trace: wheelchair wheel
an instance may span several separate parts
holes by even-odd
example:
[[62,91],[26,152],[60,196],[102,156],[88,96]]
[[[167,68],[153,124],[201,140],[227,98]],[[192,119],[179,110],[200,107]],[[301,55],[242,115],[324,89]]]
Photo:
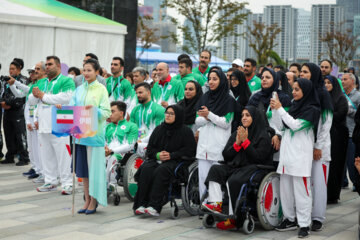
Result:
[[123,187],[125,195],[130,201],[133,201],[138,188],[137,184],[135,181],[134,176],[139,168],[142,164],[144,161],[141,156],[137,154],[133,154],[127,161],[124,171],[123,180]]
[[257,214],[260,222],[262,226],[265,230],[269,230],[273,229],[280,224],[282,217],[283,217],[280,200],[280,176],[276,172],[272,172],[267,174],[262,181],[258,190],[257,203]]
[[200,199],[199,192],[198,168],[198,165],[196,161],[189,166],[189,173],[188,180],[186,186],[182,186],[181,190],[181,194],[183,206],[186,211],[187,212],[191,215],[194,216],[199,214]]
[[117,206],[119,205],[121,198],[119,194],[115,194],[117,195],[114,195],[114,205]]
[[179,208],[176,206],[177,207],[172,207],[171,210],[171,215],[172,219],[178,219],[180,216],[179,212]]
[[214,228],[216,225],[215,219],[213,215],[209,214],[206,214],[203,216],[202,223],[205,228]]
[[246,234],[250,234],[254,231],[255,225],[255,223],[253,218],[250,214],[245,220],[242,227],[244,233]]

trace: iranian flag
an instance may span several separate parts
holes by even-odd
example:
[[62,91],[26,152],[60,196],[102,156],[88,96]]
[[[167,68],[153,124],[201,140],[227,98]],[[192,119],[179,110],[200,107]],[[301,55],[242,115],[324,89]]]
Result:
[[73,110],[57,110],[56,121],[59,124],[72,124],[74,123],[73,119],[74,115],[73,114]]

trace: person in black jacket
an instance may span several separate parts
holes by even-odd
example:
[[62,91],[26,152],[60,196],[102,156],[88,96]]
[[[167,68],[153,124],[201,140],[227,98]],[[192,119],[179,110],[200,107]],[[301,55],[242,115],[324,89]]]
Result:
[[[5,156],[5,160],[1,162],[3,164],[14,163],[14,156],[19,153],[19,162],[16,163],[17,166],[22,166],[28,164],[29,158],[27,148],[26,132],[24,114],[25,97],[21,98],[16,98],[10,89],[9,84],[3,82],[3,91],[2,95],[1,106],[4,110],[4,132],[7,150],[7,152]],[[10,78],[19,81],[24,84],[26,84],[26,78],[20,74],[23,64],[21,61],[14,59],[11,63],[9,69]]]
[[[242,113],[241,124],[237,131],[233,132],[226,145],[223,151],[224,163],[220,165],[216,165],[212,166],[205,182],[208,188],[208,204],[201,205],[207,210],[221,212],[222,196],[221,186],[228,185],[228,192],[230,197],[229,206],[229,215],[233,215],[233,207],[235,207],[237,197],[243,184],[247,182],[252,174],[258,169],[257,165],[272,165],[272,150],[271,139],[266,128],[267,124],[265,119],[257,108],[253,106],[246,106]],[[228,221],[218,223],[217,227],[221,229],[235,228],[235,222],[231,220],[230,224],[224,224]]]
[[337,203],[340,198],[340,194],[342,185],[343,176],[346,160],[346,152],[348,141],[349,135],[349,131],[346,124],[346,118],[348,110],[348,103],[346,98],[344,94],[341,89],[340,85],[337,79],[334,76],[328,75],[324,77],[325,86],[331,97],[333,108],[334,106],[332,126],[330,130],[331,144],[331,160],[330,164],[328,180],[327,185],[327,203]]
[[150,137],[146,152],[147,159],[134,176],[138,184],[138,189],[134,201],[133,209],[136,215],[140,215],[146,213],[152,216],[159,216],[162,208],[164,196],[167,194],[170,183],[174,176],[174,172],[177,165],[181,162],[183,157],[191,158],[195,156],[196,148],[196,144],[193,132],[189,127],[184,124],[184,112],[182,107],[178,105],[172,105],[167,107],[165,113],[165,121],[160,125],[156,127]]

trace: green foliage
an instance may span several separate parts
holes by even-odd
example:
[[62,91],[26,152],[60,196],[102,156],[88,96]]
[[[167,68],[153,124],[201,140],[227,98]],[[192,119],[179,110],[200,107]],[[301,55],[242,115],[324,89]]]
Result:
[[286,66],[286,64],[281,58],[275,51],[271,50],[270,53],[269,57],[275,61],[276,65],[279,65]]
[[[236,0],[164,0],[162,7],[165,7],[175,9],[178,15],[174,16],[168,16],[171,22],[177,26],[177,28],[184,38],[183,51],[192,54],[197,52],[200,56],[201,51],[221,40],[223,37],[240,35],[234,31],[238,25],[241,25],[248,15],[243,10],[247,2],[240,2]],[[179,44],[180,34],[172,33],[169,37],[174,43]],[[179,23],[178,17],[179,15],[184,17],[191,23],[187,26]]]
[[249,45],[254,51],[257,57],[259,64],[265,64],[268,62],[268,58],[272,56],[275,57],[273,49],[277,44],[275,41],[277,35],[281,32],[281,28],[277,26],[277,23],[267,26],[263,23],[254,21],[253,24],[254,28],[248,27],[245,37],[249,40]]

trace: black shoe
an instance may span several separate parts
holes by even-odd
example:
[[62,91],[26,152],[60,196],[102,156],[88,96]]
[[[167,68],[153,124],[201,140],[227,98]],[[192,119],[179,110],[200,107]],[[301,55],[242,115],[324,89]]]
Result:
[[1,160],[1,164],[11,164],[15,163],[13,159],[12,160],[10,159],[6,159],[2,161]]
[[275,228],[275,230],[283,232],[283,231],[287,231],[296,230],[297,228],[297,223],[295,222],[293,222],[287,219],[283,220],[279,226]]
[[20,161],[19,161],[14,165],[19,166],[23,166],[28,165],[28,162]]
[[33,174],[29,176],[28,177],[29,180],[34,179],[39,177],[39,174],[33,173],[35,174]]
[[320,221],[314,220],[313,220],[311,228],[311,231],[321,231],[323,226],[323,225]]
[[300,228],[300,229],[298,233],[298,238],[306,238],[308,237],[310,233],[309,232],[309,227],[304,227]]
[[36,173],[34,169],[31,168],[28,172],[21,173],[25,176],[29,176],[32,175]]

